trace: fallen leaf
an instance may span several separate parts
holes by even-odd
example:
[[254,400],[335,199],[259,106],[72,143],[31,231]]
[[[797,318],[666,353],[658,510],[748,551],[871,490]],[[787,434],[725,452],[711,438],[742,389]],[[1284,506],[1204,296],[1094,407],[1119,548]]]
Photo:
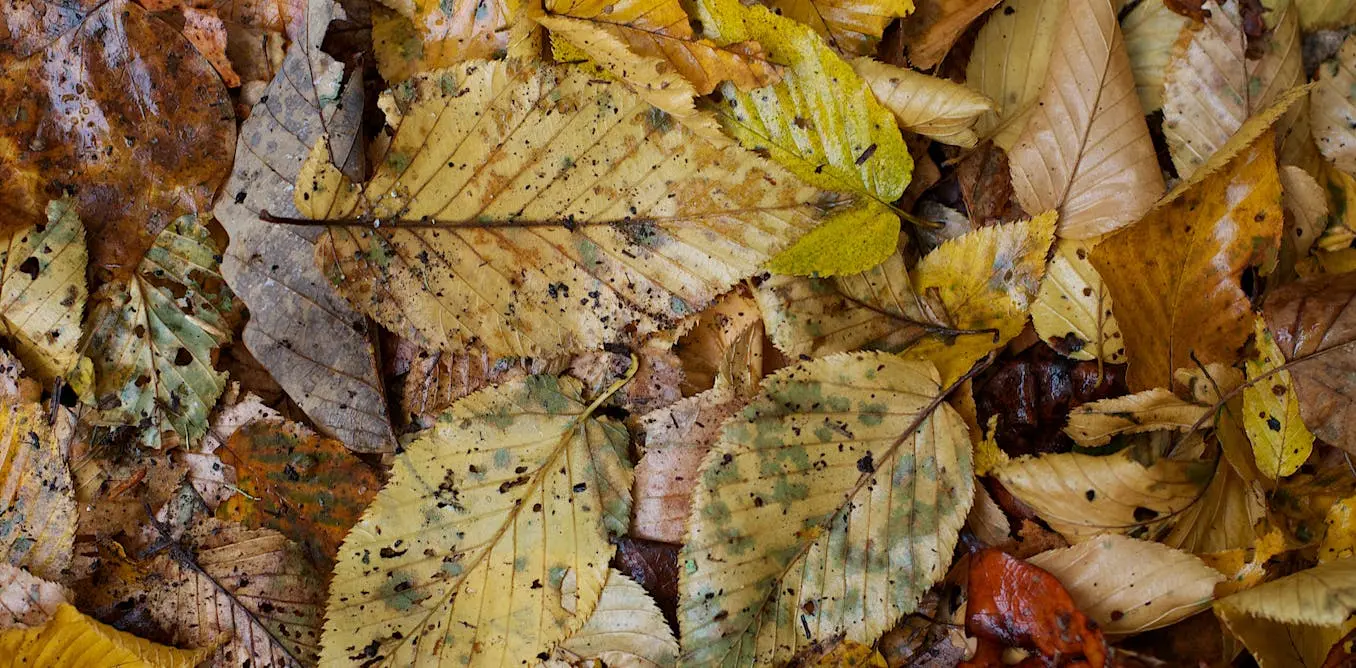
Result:
[[1090,246],[1083,242],[1062,239],[1057,245],[1053,259],[1049,262],[1037,296],[1031,308],[1032,323],[1037,334],[1059,352],[1075,360],[1098,360],[1110,364],[1123,364],[1126,360],[1120,327],[1114,315],[1111,297],[1101,277],[1088,259]]
[[[394,463],[391,479],[344,541],[334,573],[322,642],[322,663],[343,663],[351,657],[403,665],[420,658],[462,657],[472,665],[526,662],[582,624],[599,601],[613,549],[608,537],[623,534],[629,521],[631,472],[626,457],[627,431],[612,420],[594,417],[580,401],[581,383],[568,377],[532,376],[470,395],[454,404],[434,426],[406,445]],[[505,585],[485,588],[481,582],[498,582]]]
[[1199,555],[1202,561],[1216,571],[1225,575],[1226,579],[1215,586],[1215,597],[1220,598],[1258,586],[1272,577],[1267,568],[1268,562],[1273,558],[1287,551],[1284,535],[1280,529],[1273,529],[1264,535],[1258,536],[1251,542],[1242,546],[1221,551]]
[[885,658],[870,645],[843,639],[832,639],[822,643],[816,643],[803,650],[787,664],[791,668],[888,668]]
[[658,605],[672,628],[677,628],[676,615],[678,600],[678,572],[677,557],[680,549],[679,545],[651,541],[624,536],[617,539],[617,549],[612,565],[645,589]]
[[48,412],[42,404],[10,398],[0,399],[0,528],[0,542],[6,563],[23,567],[41,579],[62,581],[64,569],[70,564],[77,519],[73,486],[63,451],[48,422]]
[[962,218],[968,232],[975,227],[1016,221],[1028,217],[1013,196],[1010,166],[1006,152],[987,140],[961,157],[956,167],[955,176],[968,218]]
[[400,397],[400,405],[409,420],[431,425],[437,415],[460,399],[480,389],[545,371],[542,362],[524,360],[520,358],[493,358],[483,346],[473,346],[462,352],[422,351],[412,363],[404,382]]
[[614,569],[609,571],[596,607],[582,627],[560,643],[555,650],[557,655],[567,657],[572,664],[594,660],[608,666],[634,666],[640,668],[663,668],[676,666],[679,653],[678,643],[659,609],[646,591],[629,578]]
[[1057,23],[1067,7],[1067,0],[1004,0],[990,15],[976,37],[976,43],[966,70],[966,84],[994,102],[996,114],[981,116],[975,130],[979,136],[991,139],[1006,151],[1011,150],[1025,127],[1031,110],[1041,92],[1051,62]]
[[1282,253],[1289,246],[1297,259],[1309,254],[1311,248],[1323,232],[1328,220],[1329,206],[1326,192],[1316,179],[1298,167],[1291,165],[1282,165],[1279,172],[1283,195],[1283,206],[1287,214]]
[[53,617],[60,606],[71,601],[73,594],[64,586],[38,578],[24,569],[6,563],[0,565],[0,630],[29,628],[41,626]]
[[[1011,523],[1003,511],[992,498],[992,497],[982,485],[976,488],[975,500],[966,522],[966,529],[973,533],[985,546],[995,546],[1009,541],[1012,533]],[[976,471],[978,475],[981,470],[978,466],[978,457],[976,457]]]
[[1347,497],[1333,504],[1326,513],[1324,534],[1319,546],[1318,557],[1320,563],[1356,556],[1356,497]]
[[1155,112],[1163,106],[1164,75],[1172,56],[1172,50],[1184,28],[1189,29],[1188,18],[1170,9],[1168,2],[1156,1],[1138,2],[1121,21],[1127,51],[1141,104],[1145,113]]
[[1300,14],[1301,25],[1305,32],[1336,28],[1356,21],[1356,6],[1349,5],[1341,0],[1294,0]]
[[1356,175],[1356,117],[1356,37],[1348,36],[1336,57],[1321,64],[1318,68],[1316,79],[1318,83],[1311,92],[1311,115],[1314,137],[1322,154],[1338,168],[1352,175]]
[[[679,559],[682,573],[679,615],[685,663],[737,665],[788,659],[805,645],[841,634],[857,643],[873,643],[902,614],[912,611],[922,593],[942,576],[973,496],[970,448],[963,421],[943,400],[946,393],[933,366],[877,352],[833,356],[788,367],[765,379],[760,395],[725,426],[720,439],[708,454],[694,495],[687,542]],[[886,570],[906,567],[911,576],[884,580]],[[841,549],[850,542],[859,546],[856,558],[846,558]],[[744,565],[737,570],[722,565],[734,559]]]
[[1319,666],[1332,646],[1346,634],[1349,616],[1356,608],[1356,559],[1342,559],[1326,563],[1227,597],[1215,602],[1215,611],[1226,627],[1241,640],[1263,668],[1287,666]]
[[82,614],[69,604],[61,604],[49,623],[37,629],[11,629],[0,633],[0,650],[16,665],[58,665],[70,668],[102,668],[108,666],[125,666],[129,668],[193,668],[210,654],[210,649],[184,650],[155,644],[101,623]]
[[836,51],[845,55],[868,55],[873,53],[887,25],[896,18],[909,15],[914,9],[914,0],[867,0],[863,2],[854,2],[847,0],[769,0],[767,6],[778,15],[787,17],[812,28]]
[[1279,368],[1285,362],[1285,358],[1261,318],[1256,320],[1254,344],[1256,351],[1255,356],[1244,361],[1249,382],[1243,389],[1242,422],[1251,442],[1258,470],[1269,479],[1287,476],[1294,473],[1308,458],[1312,450],[1314,438],[1300,416],[1300,403],[1293,386],[1290,373]]
[[418,74],[455,66],[466,61],[488,58],[505,52],[509,45],[509,28],[522,3],[517,0],[392,0],[386,3],[394,12],[378,8],[373,13],[372,36],[377,64],[383,78],[390,82],[401,82]]
[[7,344],[39,380],[48,381],[61,377],[74,370],[80,356],[81,322],[87,295],[85,274],[88,258],[85,242],[85,230],[70,199],[52,200],[46,208],[46,223],[17,230],[0,247],[0,318],[3,323]]
[[1081,446],[1088,447],[1105,445],[1111,442],[1112,436],[1163,430],[1189,431],[1200,427],[1202,419],[1211,412],[1211,408],[1182,400],[1166,389],[1156,388],[1137,393],[1084,404],[1071,410],[1065,432]]
[[863,201],[846,209],[832,212],[822,224],[806,233],[792,246],[773,257],[766,265],[769,270],[779,274],[828,277],[857,274],[868,271],[886,261],[898,249],[895,244],[881,241],[885,239],[896,240],[900,235],[900,220],[894,212],[871,201]]
[[683,366],[683,378],[682,391],[685,396],[692,396],[713,388],[719,377],[723,377],[734,386],[734,391],[742,396],[750,394],[764,375],[764,328],[758,303],[746,285],[741,285],[719,298],[707,309],[698,315],[692,330],[680,337],[674,349]]
[[909,62],[913,67],[925,70],[932,68],[944,58],[957,40],[975,20],[997,4],[998,0],[919,0],[914,11],[902,22],[903,38]]
[[241,84],[240,76],[235,72],[227,55],[228,37],[224,23],[213,9],[190,7],[182,7],[182,13],[185,23],[182,30],[184,36],[202,56],[206,58],[223,81],[227,88],[238,88]]
[[[1226,551],[1251,549],[1259,537],[1257,527],[1267,514],[1267,500],[1264,488],[1256,481],[1248,480],[1222,457],[1215,465],[1215,470],[1199,501],[1179,513],[1171,530],[1162,540],[1164,544],[1195,554],[1218,553]],[[1216,562],[1206,562],[1215,567]]]
[[1167,626],[1209,607],[1214,598],[1215,584],[1223,579],[1222,575],[1190,554],[1157,543],[1115,535],[1105,535],[1067,548],[1041,553],[1026,560],[1051,574],[1061,582],[1080,610],[1097,623],[1103,633],[1114,638]]
[[1156,156],[1134,86],[1128,55],[1110,0],[1071,2],[1057,25],[1050,66],[1029,120],[1009,151],[1014,193],[1026,211],[1058,210],[1060,238],[1089,239],[1121,228],[1139,219],[1165,190]]
[[969,148],[974,146],[978,139],[972,128],[978,117],[994,107],[988,99],[959,84],[950,81],[879,62],[865,56],[852,61],[853,68],[871,88],[879,101],[893,113],[901,128],[945,143]]

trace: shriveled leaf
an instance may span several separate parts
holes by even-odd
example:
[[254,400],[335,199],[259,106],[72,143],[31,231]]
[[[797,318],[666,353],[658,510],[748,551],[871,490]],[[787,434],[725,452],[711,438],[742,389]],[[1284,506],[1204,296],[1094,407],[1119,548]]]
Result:
[[836,51],[845,55],[868,55],[873,53],[887,25],[895,18],[906,16],[914,10],[914,0],[768,0],[767,4],[777,15],[786,16],[813,29]]
[[1356,5],[1352,5],[1342,0],[1294,0],[1299,12],[1301,27],[1306,31],[1320,30],[1338,28],[1356,21]]
[[679,339],[674,349],[683,366],[682,394],[690,396],[703,392],[714,387],[719,377],[724,376],[734,387],[737,394],[746,395],[754,391],[764,374],[765,340],[763,322],[758,304],[747,286],[742,285],[722,296],[699,315],[693,328]]
[[63,570],[70,564],[77,520],[73,486],[63,450],[48,422],[48,412],[42,404],[11,398],[0,399],[0,551],[9,564],[23,567],[38,577],[49,580],[61,580]]
[[900,221],[894,212],[872,201],[864,201],[844,210],[836,211],[825,218],[822,224],[807,233],[792,246],[774,257],[766,264],[768,269],[779,274],[826,277],[851,275],[869,271],[884,262],[897,250],[897,246],[881,240],[899,239]]
[[1356,37],[1348,36],[1336,57],[1319,65],[1316,78],[1317,82],[1311,93],[1311,115],[1314,137],[1322,154],[1336,166],[1349,174],[1356,175],[1356,126],[1356,87]]
[[1249,299],[1238,284],[1246,268],[1263,263],[1278,245],[1284,219],[1271,124],[1300,93],[1293,91],[1262,115],[1253,118],[1189,180],[1182,183],[1137,224],[1095,246],[1090,259],[1110,289],[1116,305],[1130,363],[1127,379],[1132,391],[1171,386],[1174,370],[1191,365],[1191,354],[1203,363],[1233,363],[1247,336],[1252,317]]
[[1256,322],[1254,345],[1257,352],[1245,362],[1249,384],[1244,387],[1242,400],[1243,424],[1253,448],[1254,457],[1259,471],[1268,478],[1284,477],[1294,473],[1308,458],[1312,450],[1314,438],[1301,418],[1299,402],[1288,371],[1278,368],[1286,362],[1271,333],[1260,318]]
[[1225,625],[1253,654],[1263,668],[1298,666],[1318,668],[1332,646],[1347,632],[1348,619],[1356,607],[1356,558],[1332,561],[1227,597],[1215,603],[1215,611]]
[[1113,313],[1111,296],[1101,277],[1088,260],[1089,246],[1083,242],[1063,239],[1056,246],[1055,255],[1048,265],[1037,296],[1031,308],[1032,323],[1037,334],[1058,351],[1075,360],[1099,360],[1112,364],[1125,363],[1125,352],[1120,328]]
[[992,102],[960,84],[862,57],[852,60],[853,68],[871,88],[873,92],[883,105],[892,112],[902,128],[944,143],[965,147],[973,147],[977,141],[973,126],[980,115],[993,109]]
[[193,216],[184,216],[163,230],[134,273],[122,281],[107,283],[93,296],[88,328],[88,350],[93,359],[96,376],[95,392],[102,421],[142,427],[141,440],[155,448],[160,446],[162,432],[172,432],[193,445],[206,434],[208,415],[225,387],[226,375],[214,369],[217,348],[231,340],[235,319],[233,294],[217,271],[221,250],[205,225]]
[[48,623],[37,629],[11,629],[0,633],[0,650],[14,665],[61,666],[68,668],[106,668],[110,666],[133,668],[192,668],[210,655],[210,649],[185,650],[156,644],[101,623],[82,614],[69,604],[62,604]]
[[1059,234],[1062,238],[1088,239],[1119,229],[1139,219],[1165,190],[1154,148],[1143,117],[1122,35],[1109,0],[1093,0],[1069,3],[1058,22],[1049,68],[1032,114],[1009,153],[1014,193],[1026,211],[1058,210]]
[[912,66],[921,69],[931,69],[943,59],[958,38],[966,32],[968,26],[996,4],[999,0],[918,0],[915,9],[902,24],[902,40],[906,46],[908,59]]
[[1351,308],[1356,291],[1356,273],[1337,276],[1318,276],[1280,287],[1270,293],[1262,306],[1265,320],[1284,359],[1291,365],[1288,370],[1298,395],[1301,418],[1315,436],[1339,447],[1351,448],[1348,436],[1356,426],[1356,405],[1353,401],[1353,379],[1356,374],[1356,308]]
[[0,565],[0,630],[41,626],[54,616],[59,607],[70,602],[74,595],[69,590],[61,585],[38,578],[24,569],[6,563]]
[[854,642],[871,643],[914,607],[922,593],[941,577],[972,499],[973,487],[969,441],[963,421],[943,400],[945,392],[933,365],[879,353],[840,354],[785,368],[764,381],[760,395],[728,423],[705,460],[694,496],[687,543],[680,557],[682,596],[678,613],[684,648],[683,664],[741,666],[787,660],[803,646],[842,634]]
[[596,607],[585,624],[557,646],[556,653],[570,659],[572,663],[591,660],[599,661],[608,666],[630,666],[638,668],[669,668],[676,666],[679,653],[678,643],[658,607],[648,593],[634,581],[614,569],[609,572]]
[[517,664],[529,660],[582,625],[598,603],[614,548],[608,538],[623,533],[629,521],[631,479],[625,429],[608,419],[591,417],[580,400],[581,384],[573,379],[538,375],[491,388],[458,401],[396,458],[391,479],[344,541],[333,578],[323,640],[322,663],[345,663],[351,659],[395,666],[450,659],[473,665]]
[[1054,240],[1056,217],[1054,212],[1047,212],[1025,221],[984,227],[943,244],[922,259],[911,274],[916,292],[935,297],[937,304],[935,315],[945,326],[971,332],[946,338],[932,337],[921,341],[906,352],[913,359],[930,359],[937,365],[944,383],[950,383],[961,377],[981,358],[1004,345],[1022,331],[1045,270],[1045,259]]
[[451,67],[465,61],[488,58],[505,52],[509,44],[509,28],[522,3],[517,0],[393,0],[386,3],[394,12],[376,8],[373,13],[372,38],[378,67],[384,79],[392,83],[403,81],[417,74]]
[[[696,311],[816,223],[821,193],[754,155],[705,142],[618,84],[600,84],[581,68],[516,68],[496,62],[471,64],[416,86],[390,147],[375,176],[360,190],[327,162],[319,144],[296,198],[311,218],[350,221],[331,225],[315,252],[330,279],[357,305],[401,335],[417,335],[440,349],[459,350],[472,342],[482,342],[493,356],[553,354],[599,347],[626,334],[644,335]],[[473,113],[494,123],[463,123]],[[438,187],[419,187],[432,178]],[[596,142],[602,132],[613,138]]]
[[411,362],[401,390],[400,403],[406,419],[431,424],[438,414],[463,397],[488,386],[521,378],[528,375],[545,371],[544,361],[518,358],[495,358],[482,346],[474,346],[460,352],[425,351],[421,349]]
[[1139,529],[1160,524],[1196,501],[1205,485],[1210,464],[1159,459],[1147,465],[1130,457],[1126,450],[1111,455],[1099,456],[1071,453],[1019,458],[998,470],[995,475],[1012,494],[1029,506],[1054,529],[1072,542],[1082,542],[1104,533],[1132,533]]
[[1065,432],[1081,446],[1096,446],[1108,444],[1114,435],[1166,430],[1187,431],[1197,426],[1199,422],[1212,408],[1183,400],[1166,389],[1156,388],[1137,393],[1083,404],[1071,410]]
[[976,44],[967,66],[966,84],[994,102],[996,113],[982,116],[976,127],[977,135],[989,138],[1006,151],[1012,148],[1023,129],[1046,79],[1056,35],[1056,25],[1067,6],[1067,0],[1004,0],[990,15],[976,37]]
[[1095,620],[1105,633],[1113,637],[1128,635],[1167,626],[1207,608],[1213,600],[1215,584],[1223,579],[1222,575],[1190,554],[1157,543],[1107,534],[1065,549],[1045,552],[1030,558],[1028,562],[1045,570],[1059,579],[1082,611]]
[[677,0],[628,0],[621,2],[609,0],[553,0],[544,7],[549,14],[586,21],[617,38],[636,54],[643,57],[660,59],[693,85],[699,95],[710,94],[722,81],[729,81],[742,91],[772,84],[779,78],[781,68],[769,60],[758,42],[749,41],[720,46],[708,39],[698,39],[683,8]]
[[1162,108],[1165,70],[1172,56],[1172,49],[1183,29],[1189,25],[1188,18],[1174,11],[1163,0],[1151,0],[1137,3],[1121,22],[1132,70],[1141,104],[1146,114]]
[[360,153],[354,142],[362,111],[361,86],[342,87],[343,67],[320,50],[326,28],[339,11],[331,0],[306,0],[295,20],[296,37],[279,71],[242,126],[233,171],[214,212],[232,239],[221,263],[221,273],[251,311],[242,335],[244,345],[324,434],[343,440],[347,447],[362,452],[389,450],[395,446],[376,360],[367,333],[368,322],[331,289],[313,260],[313,242],[321,230],[262,222],[258,215],[265,210],[276,216],[297,215],[292,201],[297,175],[312,145],[323,136],[328,139],[331,152],[347,165],[356,164]]
[[60,377],[73,370],[79,357],[80,326],[87,294],[85,275],[87,262],[84,227],[75,211],[75,203],[68,199],[50,201],[46,210],[46,223],[16,230],[0,248],[0,317],[7,340],[26,367],[40,379],[47,381]]

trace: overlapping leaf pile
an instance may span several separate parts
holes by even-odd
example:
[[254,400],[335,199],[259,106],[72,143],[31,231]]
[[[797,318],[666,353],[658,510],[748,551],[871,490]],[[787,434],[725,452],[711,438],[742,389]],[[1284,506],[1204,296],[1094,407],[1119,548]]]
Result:
[[809,666],[1192,665],[1336,666],[1356,655],[1356,308],[1356,15],[1342,3],[1311,0],[620,0],[434,0],[223,2],[9,0],[0,8],[0,611],[0,655],[27,666]]

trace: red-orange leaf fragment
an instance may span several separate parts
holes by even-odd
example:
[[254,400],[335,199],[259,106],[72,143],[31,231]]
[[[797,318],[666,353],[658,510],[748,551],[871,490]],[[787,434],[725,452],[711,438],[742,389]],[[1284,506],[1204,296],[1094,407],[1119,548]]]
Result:
[[969,571],[969,591],[967,607],[967,632],[979,639],[979,647],[974,659],[960,665],[969,668],[977,668],[1003,665],[999,659],[1005,646],[1021,647],[1039,654],[1046,660],[1036,665],[1065,666],[1076,665],[1101,668],[1107,665],[1108,648],[1098,626],[1079,610],[1061,583],[1051,574],[996,549],[988,548],[972,555]]

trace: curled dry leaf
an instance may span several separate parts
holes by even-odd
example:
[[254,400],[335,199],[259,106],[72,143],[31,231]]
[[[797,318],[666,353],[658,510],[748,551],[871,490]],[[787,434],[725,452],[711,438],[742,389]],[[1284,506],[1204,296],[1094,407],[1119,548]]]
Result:
[[1167,2],[1156,0],[1137,3],[1121,22],[1132,70],[1141,104],[1146,113],[1152,113],[1162,108],[1165,70],[1172,56],[1172,49],[1183,29],[1189,25],[1187,17],[1174,11]]
[[[1222,457],[1215,465],[1215,471],[1200,500],[1181,512],[1171,530],[1162,540],[1164,544],[1195,554],[1218,553],[1226,551],[1251,549],[1258,538],[1257,526],[1267,513],[1266,495],[1263,486],[1255,480],[1248,480]],[[1239,429],[1230,423],[1234,432]]]
[[[933,365],[877,352],[836,355],[789,367],[765,379],[759,396],[727,424],[704,462],[694,496],[687,541],[680,556],[681,580],[679,616],[686,665],[746,666],[786,660],[811,643],[841,635],[858,643],[872,643],[903,614],[913,610],[924,591],[942,576],[971,502],[973,487],[969,440],[962,419],[943,400],[946,392]],[[849,543],[860,547],[848,554],[842,550]],[[733,560],[744,564],[739,570],[727,567]]]
[[1113,313],[1111,296],[1102,279],[1088,259],[1090,246],[1084,242],[1062,239],[1057,245],[1054,257],[1049,263],[1037,297],[1031,308],[1032,323],[1037,334],[1059,352],[1075,360],[1099,360],[1111,364],[1123,364],[1126,360],[1120,327]]
[[649,594],[638,584],[613,568],[609,572],[596,607],[582,627],[560,643],[555,650],[556,656],[564,658],[572,665],[593,660],[608,666],[631,666],[637,668],[671,668],[677,665],[679,646],[662,614]]
[[210,649],[185,650],[156,644],[101,623],[81,613],[69,604],[61,604],[53,618],[38,629],[11,629],[0,633],[0,650],[14,665],[61,666],[72,668],[101,668],[109,666],[126,666],[130,668],[193,668],[210,655]]
[[545,372],[545,361],[519,358],[495,358],[482,346],[471,346],[462,352],[420,351],[411,364],[410,369],[404,380],[399,402],[405,414],[402,418],[430,426],[438,414],[449,407],[457,400],[485,387],[515,380],[531,374]]
[[683,366],[682,392],[687,397],[712,389],[721,375],[734,386],[736,393],[745,395],[753,391],[764,374],[764,328],[759,307],[747,285],[741,285],[720,298],[698,316],[691,330],[680,337],[674,349]]
[[367,335],[367,321],[331,289],[313,260],[313,242],[321,230],[262,222],[258,215],[265,210],[276,216],[296,215],[292,191],[302,164],[317,139],[326,138],[332,153],[348,165],[358,163],[355,137],[363,106],[360,87],[341,88],[344,68],[319,49],[328,24],[342,14],[331,0],[305,0],[294,20],[294,39],[280,69],[241,128],[234,169],[214,212],[232,239],[221,264],[222,275],[251,312],[241,338],[251,353],[321,430],[357,452],[387,451],[395,446],[376,360]]
[[1242,423],[1252,445],[1255,462],[1260,473],[1270,479],[1291,475],[1307,460],[1313,448],[1314,437],[1301,418],[1299,400],[1292,385],[1290,372],[1279,368],[1287,361],[1261,318],[1256,321],[1254,341],[1255,355],[1244,362],[1249,383],[1243,388],[1242,407]]
[[906,16],[914,10],[914,0],[769,0],[768,5],[777,15],[785,16],[811,28],[817,33],[836,51],[845,55],[868,55],[873,53],[887,25],[896,18]]
[[1213,602],[1215,585],[1224,577],[1192,555],[1158,543],[1107,534],[1065,549],[1044,552],[1026,560],[1058,578],[1080,609],[1097,623],[1103,632],[1114,638],[1167,626],[1207,608]]
[[1116,230],[1138,220],[1165,190],[1155,152],[1139,102],[1124,42],[1110,0],[1070,1],[1057,24],[1050,64],[1035,107],[1009,153],[1014,193],[1026,211],[1058,210],[1060,237],[1086,240]]
[[[351,301],[400,334],[417,334],[441,349],[455,350],[478,340],[494,355],[548,355],[598,347],[627,335],[641,336],[696,311],[816,223],[821,193],[751,153],[707,143],[617,84],[598,84],[579,68],[514,68],[501,62],[481,62],[419,82],[378,173],[360,189],[329,164],[319,143],[296,199],[309,216],[333,221],[315,252],[330,278]],[[494,123],[465,124],[461,120],[475,112]],[[600,144],[592,139],[606,129],[619,137]],[[502,151],[512,151],[515,160],[500,159]],[[419,187],[434,178],[437,188]]]
[[902,40],[905,45],[909,62],[913,67],[924,70],[931,69],[943,59],[956,41],[967,31],[968,26],[995,5],[999,0],[919,0],[914,11],[902,22]]
[[0,630],[41,626],[53,617],[60,606],[71,601],[74,595],[64,586],[38,578],[24,569],[7,563],[0,565]]
[[452,657],[474,666],[527,662],[583,624],[599,601],[614,548],[609,539],[625,532],[629,520],[631,473],[626,457],[627,430],[607,418],[594,418],[581,402],[581,384],[573,379],[538,375],[493,387],[460,400],[396,457],[391,478],[344,541],[334,573],[323,639],[322,664],[372,660],[398,665]]
[[1184,401],[1166,389],[1157,388],[1137,393],[1084,404],[1070,411],[1065,432],[1081,446],[1097,446],[1111,443],[1112,436],[1162,430],[1187,431],[1197,426],[1198,422],[1211,411],[1210,407]]
[[901,128],[945,143],[969,148],[974,146],[978,139],[972,127],[979,116],[994,108],[988,99],[957,83],[879,62],[867,57],[852,60],[853,68],[871,88],[879,101],[893,113]]
[[1130,457],[1128,451],[1123,450],[1112,455],[1100,456],[1070,453],[1018,458],[997,471],[995,475],[1008,491],[1031,508],[1052,528],[1075,544],[1105,533],[1131,533],[1161,525],[1196,502],[1201,494],[1212,466],[1207,462],[1185,462],[1161,459],[1146,464]]
[[1349,174],[1356,175],[1356,127],[1356,78],[1356,37],[1348,36],[1337,56],[1319,66],[1317,76],[1317,84],[1311,92],[1311,115],[1314,137],[1322,154],[1336,166]]
[[1227,629],[1238,637],[1258,661],[1261,668],[1279,668],[1289,666],[1318,667],[1331,649],[1348,631],[1348,619],[1356,608],[1356,559],[1338,559],[1221,599],[1215,603],[1215,611]]
[[990,138],[1006,151],[1011,149],[1024,129],[1031,109],[1035,104],[1046,78],[1056,34],[1056,23],[1067,7],[1067,0],[1005,0],[993,11],[979,32],[966,72],[966,84],[994,102],[996,113],[982,115],[975,129],[981,137]]

